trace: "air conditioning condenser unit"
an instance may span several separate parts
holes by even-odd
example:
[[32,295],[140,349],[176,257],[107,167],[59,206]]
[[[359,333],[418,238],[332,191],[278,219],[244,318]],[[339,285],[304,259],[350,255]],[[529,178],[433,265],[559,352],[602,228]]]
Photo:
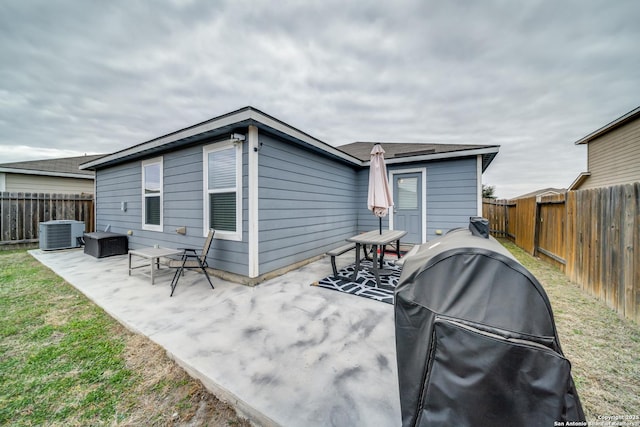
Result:
[[80,246],[80,241],[84,234],[85,226],[84,222],[73,220],[55,220],[53,221],[41,222],[39,225],[39,246],[41,250],[49,250],[73,248]]

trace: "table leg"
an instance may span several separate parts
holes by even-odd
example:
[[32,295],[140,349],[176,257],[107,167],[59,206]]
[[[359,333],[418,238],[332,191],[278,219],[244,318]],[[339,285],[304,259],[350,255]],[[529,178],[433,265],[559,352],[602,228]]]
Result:
[[[352,281],[356,283],[357,276],[360,266],[360,255],[361,245],[360,243],[356,243],[356,258],[355,269],[352,277]],[[365,256],[366,258],[366,254],[365,252]]]
[[132,261],[132,254],[130,253],[128,253],[128,275],[131,276],[131,275],[132,267],[131,269]]
[[[376,286],[379,287],[381,283],[380,280],[378,268],[378,245],[372,245],[373,249],[373,259],[372,268],[375,278],[376,282]],[[382,262],[382,258],[381,257],[380,262]]]
[[158,258],[152,257],[150,261],[150,271],[151,283],[153,286],[154,282],[154,268],[155,260]]
[[364,256],[364,258],[367,260],[371,260],[371,259],[367,253],[367,245],[365,244],[362,245]]

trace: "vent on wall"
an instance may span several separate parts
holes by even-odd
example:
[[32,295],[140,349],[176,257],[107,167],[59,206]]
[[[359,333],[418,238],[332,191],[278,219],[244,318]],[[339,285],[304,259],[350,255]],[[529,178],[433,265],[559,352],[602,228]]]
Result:
[[83,236],[85,227],[84,222],[72,220],[57,220],[55,221],[43,222],[39,224],[39,247],[43,250],[50,250],[72,248],[79,246],[78,238]]

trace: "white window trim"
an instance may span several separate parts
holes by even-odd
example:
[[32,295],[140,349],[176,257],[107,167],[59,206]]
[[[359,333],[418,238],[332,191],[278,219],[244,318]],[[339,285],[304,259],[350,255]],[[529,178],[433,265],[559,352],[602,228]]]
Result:
[[[236,151],[236,183],[234,191],[236,192],[236,232],[220,230],[216,230],[214,238],[218,239],[236,241],[242,241],[242,143],[230,140],[216,143],[209,145],[203,147],[203,234],[204,238],[208,234],[210,219],[209,205],[208,172],[208,154],[212,152],[218,151],[234,147]],[[231,188],[224,190],[229,191]]]
[[[151,159],[143,161],[141,165],[142,173],[141,193],[142,195],[142,229],[144,230],[162,232],[163,230],[163,199],[164,201],[163,192],[163,178],[164,174],[163,161],[163,157],[159,157]],[[146,224],[146,200],[147,195],[145,193],[145,167],[153,164],[159,164],[160,166],[160,224],[156,225]]]

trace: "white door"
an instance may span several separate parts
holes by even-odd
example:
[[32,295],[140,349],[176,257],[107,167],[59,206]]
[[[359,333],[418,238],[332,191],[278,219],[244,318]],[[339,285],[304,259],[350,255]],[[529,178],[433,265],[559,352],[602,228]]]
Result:
[[422,219],[423,215],[422,208],[423,204],[422,175],[419,171],[414,173],[409,173],[393,174],[393,180],[394,208],[393,215],[393,228],[397,230],[403,230],[407,231],[407,235],[401,239],[403,242],[416,244],[422,243],[423,230],[422,229]]

